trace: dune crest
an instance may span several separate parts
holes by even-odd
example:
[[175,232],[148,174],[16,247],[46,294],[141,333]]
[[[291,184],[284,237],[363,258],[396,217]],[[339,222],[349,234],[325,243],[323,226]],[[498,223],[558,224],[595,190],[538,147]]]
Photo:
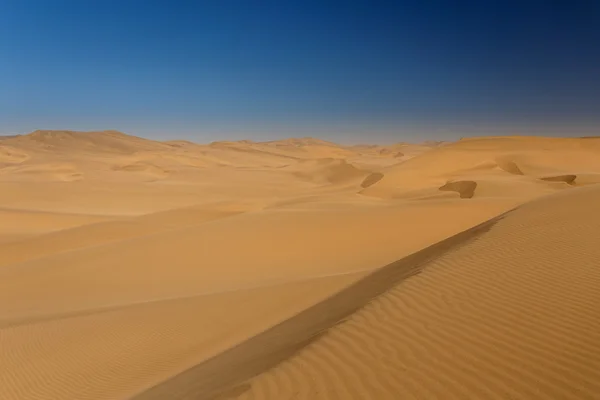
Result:
[[[594,398],[600,391],[600,350],[596,344],[600,341],[600,320],[594,306],[599,300],[597,288],[600,272],[594,263],[600,255],[595,244],[600,221],[595,210],[600,198],[600,188],[594,187],[553,196],[525,205],[481,227],[477,240],[464,242],[449,252],[439,253],[430,261],[422,266],[423,272],[398,284],[393,279],[387,279],[387,291],[272,369],[244,383],[244,390],[236,399],[267,399],[294,396],[299,399],[362,399],[367,392],[370,398],[387,399],[408,398],[540,398]],[[240,374],[248,374],[251,367],[240,360]],[[361,286],[356,284],[354,297],[362,295]],[[304,332],[308,338],[317,331]],[[398,270],[402,265],[386,267]]]
[[288,168],[294,170],[293,174],[299,178],[309,180],[318,183],[334,184],[346,182],[362,178],[369,174],[369,171],[362,170],[356,167],[344,160],[340,160],[332,158],[320,158],[315,160],[301,161],[300,163]]

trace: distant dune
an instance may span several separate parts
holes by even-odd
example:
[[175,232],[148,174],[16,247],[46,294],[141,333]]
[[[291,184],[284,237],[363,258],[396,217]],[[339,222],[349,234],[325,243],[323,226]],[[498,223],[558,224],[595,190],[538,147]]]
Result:
[[225,141],[202,144],[179,140],[160,142],[111,131],[87,132],[38,130],[30,134],[0,137],[0,400],[229,399],[594,399],[600,392],[600,342],[598,248],[600,234],[600,138],[489,137],[467,138],[459,141],[346,146],[314,138],[294,138],[269,142]]
[[558,186],[550,186],[544,182],[565,183],[575,183],[577,175],[582,173],[589,177],[582,185],[595,181],[600,183],[600,177],[597,164],[597,155],[600,150],[600,140],[589,140],[584,147],[580,139],[532,138],[508,137],[506,138],[475,138],[458,142],[434,149],[421,156],[391,167],[384,172],[384,179],[361,192],[366,195],[387,198],[427,198],[435,195],[434,187],[446,187],[449,181],[468,181],[488,190],[475,190],[472,196],[521,196],[530,198],[556,190]]
[[9,164],[17,164],[23,162],[30,157],[24,152],[18,150],[10,146],[0,145],[0,163]]

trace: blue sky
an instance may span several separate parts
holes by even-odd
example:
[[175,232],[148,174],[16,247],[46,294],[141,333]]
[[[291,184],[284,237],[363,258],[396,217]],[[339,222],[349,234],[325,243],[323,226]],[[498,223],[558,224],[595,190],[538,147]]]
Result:
[[248,138],[257,139],[311,135],[342,141],[381,141],[439,139],[489,133],[600,134],[600,5],[595,1],[375,1],[305,1],[219,0],[208,1],[6,0],[0,2],[0,133],[24,133],[36,129],[115,129],[152,138],[186,138],[199,141]]

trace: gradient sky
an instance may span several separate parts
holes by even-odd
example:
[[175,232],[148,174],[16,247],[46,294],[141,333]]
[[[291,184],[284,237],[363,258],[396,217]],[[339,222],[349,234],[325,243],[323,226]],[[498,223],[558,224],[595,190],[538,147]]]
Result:
[[81,130],[114,129],[153,138],[186,138],[198,141],[247,138],[256,139],[311,135],[341,141],[382,142],[427,138],[440,139],[492,133],[575,134],[600,134],[600,2],[595,0],[446,1],[208,0],[204,1],[4,0],[0,2],[0,134],[24,133],[37,129],[66,129]]

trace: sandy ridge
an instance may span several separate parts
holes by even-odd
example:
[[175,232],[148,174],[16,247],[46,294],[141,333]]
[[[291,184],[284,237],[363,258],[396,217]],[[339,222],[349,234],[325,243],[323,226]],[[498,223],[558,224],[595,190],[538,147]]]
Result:
[[600,217],[595,208],[600,198],[600,187],[596,186],[556,195],[525,205],[499,219],[476,239],[432,261],[422,274],[393,287],[299,353],[247,383],[239,399],[360,399],[364,398],[393,399],[403,398],[516,399],[550,398],[555,399],[597,399],[600,391],[600,318],[596,306],[600,300],[597,240],[600,229]]
[[[328,299],[304,311],[290,319],[239,345],[234,348],[135,397],[138,400],[170,398],[175,399],[195,398],[200,399],[213,397],[224,387],[248,378],[264,369],[271,367],[282,361],[315,339],[319,334],[360,308],[395,284],[419,272],[427,262],[475,238],[493,226],[503,216],[499,216],[433,245],[380,269]],[[236,365],[235,371],[226,372],[232,365]]]

